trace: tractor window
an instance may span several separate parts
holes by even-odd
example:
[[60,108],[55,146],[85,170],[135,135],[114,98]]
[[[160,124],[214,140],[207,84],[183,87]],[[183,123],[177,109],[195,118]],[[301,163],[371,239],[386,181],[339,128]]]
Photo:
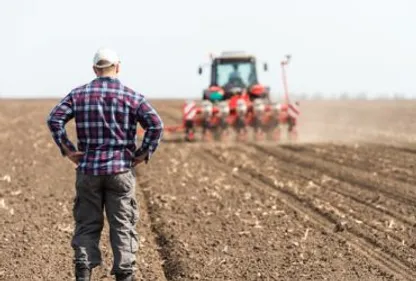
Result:
[[237,62],[235,63],[229,62],[223,63],[217,65],[216,71],[217,75],[216,79],[217,81],[217,85],[221,87],[229,83],[237,84],[246,87],[256,82],[255,67],[253,63],[247,62]]

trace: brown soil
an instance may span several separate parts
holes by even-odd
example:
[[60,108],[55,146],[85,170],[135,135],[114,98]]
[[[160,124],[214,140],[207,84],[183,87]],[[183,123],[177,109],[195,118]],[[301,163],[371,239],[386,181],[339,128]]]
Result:
[[[140,270],[136,275],[141,280],[416,280],[416,189],[416,150],[414,145],[416,120],[415,103],[362,102],[343,104],[336,102],[308,102],[303,105],[299,144],[229,143],[188,143],[168,141],[175,138],[168,135],[149,165],[138,167],[138,197],[140,204],[141,220],[138,226],[141,244],[138,260]],[[74,194],[74,167],[61,157],[46,128],[45,118],[56,101],[9,101],[0,102],[0,146],[2,158],[0,166],[0,280],[74,280],[70,242],[73,226],[71,211]],[[167,126],[180,122],[181,101],[154,101]],[[94,272],[93,280],[112,280],[109,274],[112,260],[108,240],[108,228],[106,224],[101,245],[103,252],[104,264]],[[396,113],[394,118],[385,117],[385,112]],[[68,126],[74,140],[73,123]]]

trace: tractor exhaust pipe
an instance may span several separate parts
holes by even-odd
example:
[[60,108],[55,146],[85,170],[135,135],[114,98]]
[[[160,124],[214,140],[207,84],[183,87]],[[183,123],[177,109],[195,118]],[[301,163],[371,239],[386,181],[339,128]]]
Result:
[[282,77],[283,84],[284,88],[284,102],[285,104],[289,104],[289,95],[288,88],[287,77],[286,73],[285,66],[288,65],[291,59],[291,55],[289,54],[287,55],[286,55],[284,60],[281,61]]

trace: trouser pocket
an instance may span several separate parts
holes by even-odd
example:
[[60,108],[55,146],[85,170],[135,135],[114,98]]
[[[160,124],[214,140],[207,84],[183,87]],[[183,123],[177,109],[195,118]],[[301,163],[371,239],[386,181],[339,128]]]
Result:
[[138,234],[136,230],[136,225],[139,219],[139,213],[138,206],[137,202],[135,198],[131,198],[130,202],[131,208],[131,224],[132,224],[130,233],[131,237],[131,249],[132,253],[138,252],[139,244]]
[[133,226],[134,227],[138,221],[139,217],[138,205],[136,200],[135,198],[131,198],[130,202],[131,212],[131,222]]
[[72,213],[73,215],[74,220],[77,221],[78,219],[77,220],[78,215],[80,200],[78,195],[76,195],[73,201]]

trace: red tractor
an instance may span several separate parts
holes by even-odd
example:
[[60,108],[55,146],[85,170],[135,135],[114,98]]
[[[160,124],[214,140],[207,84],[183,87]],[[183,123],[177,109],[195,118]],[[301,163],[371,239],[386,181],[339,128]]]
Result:
[[[216,57],[212,57],[209,65],[211,69],[210,85],[203,92],[201,105],[197,106],[195,102],[187,102],[183,109],[183,126],[185,130],[185,139],[191,141],[195,139],[196,128],[201,128],[203,140],[226,140],[233,132],[238,140],[247,140],[251,131],[255,140],[271,139],[280,140],[281,126],[288,125],[289,134],[291,139],[296,138],[296,119],[293,113],[298,114],[297,106],[286,102],[282,104],[273,104],[270,99],[270,89],[258,82],[256,60],[254,56],[239,52],[228,52]],[[203,74],[202,67],[199,67],[199,75]],[[263,68],[267,71],[267,64],[263,63]],[[287,63],[285,60],[282,67]]]

